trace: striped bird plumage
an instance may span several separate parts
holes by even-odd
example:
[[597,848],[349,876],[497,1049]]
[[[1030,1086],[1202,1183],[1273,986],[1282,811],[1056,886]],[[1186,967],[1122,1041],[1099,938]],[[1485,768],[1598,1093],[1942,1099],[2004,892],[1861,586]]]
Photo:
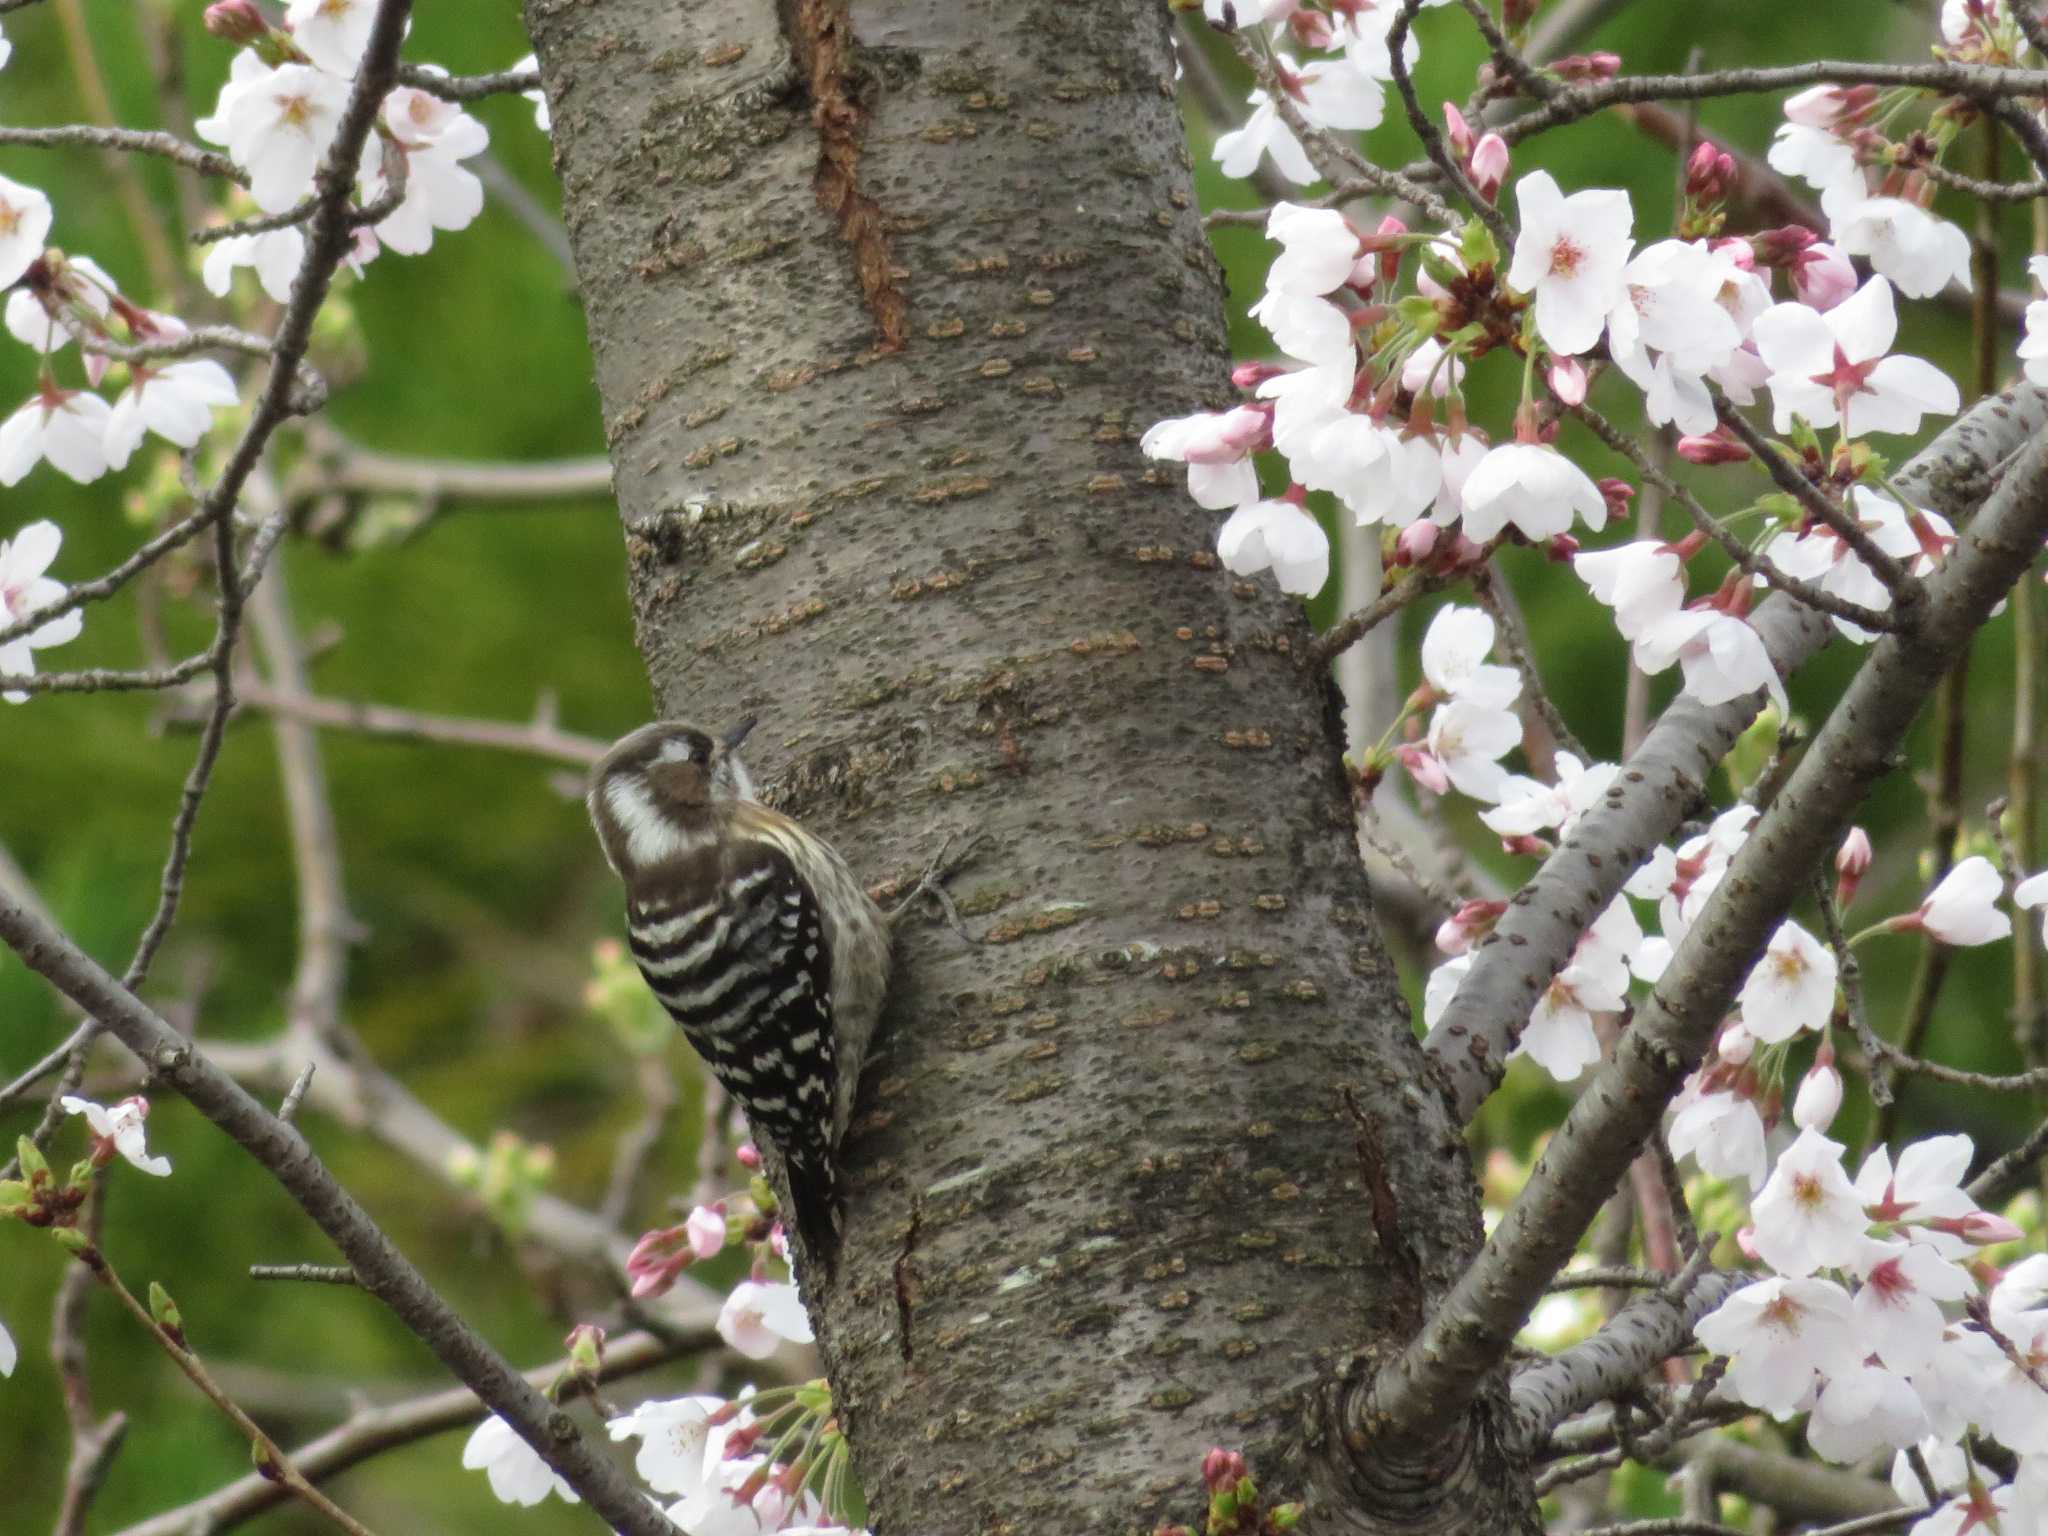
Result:
[[783,850],[765,841],[717,844],[676,863],[671,876],[634,895],[628,906],[629,944],[646,982],[727,1091],[745,1109],[756,1130],[784,1157],[807,1252],[827,1252],[838,1221],[832,1138],[835,1061],[831,993],[832,956],[818,902]]

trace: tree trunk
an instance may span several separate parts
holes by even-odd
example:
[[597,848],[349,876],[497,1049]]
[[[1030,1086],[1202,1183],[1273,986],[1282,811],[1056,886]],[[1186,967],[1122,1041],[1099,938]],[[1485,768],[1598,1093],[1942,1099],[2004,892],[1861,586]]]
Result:
[[1211,552],[1214,521],[1136,450],[1146,424],[1229,396],[1221,283],[1194,206],[1165,7],[1152,0],[905,0],[857,7],[798,0],[785,20],[769,0],[530,0],[627,536],[638,635],[663,713],[719,725],[758,711],[755,763],[783,806],[834,840],[868,878],[908,880],[951,833],[983,838],[953,889],[975,942],[913,913],[898,932],[899,978],[848,1145],[849,1234],[835,1284],[808,1299],[879,1532],[1130,1532],[1198,1515],[1203,1450],[1243,1446],[1271,1492],[1313,1499],[1319,1530],[1515,1531],[1535,1524],[1526,1476],[1503,1466],[1487,1432],[1497,1394],[1460,1435],[1408,1452],[1346,1429],[1371,1361],[1406,1340],[1479,1242],[1478,1201],[1462,1138],[1429,1074],[1369,915],[1326,680],[1298,662],[1308,637],[1296,603],[1222,572]]

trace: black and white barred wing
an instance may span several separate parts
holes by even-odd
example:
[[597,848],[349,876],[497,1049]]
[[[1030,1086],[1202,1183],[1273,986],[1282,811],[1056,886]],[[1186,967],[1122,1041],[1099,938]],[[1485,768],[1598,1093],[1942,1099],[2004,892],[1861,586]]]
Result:
[[808,1254],[829,1254],[837,1226],[836,1179],[832,1143],[835,1054],[830,1001],[831,957],[816,896],[781,849],[763,841],[739,844],[740,864],[673,902],[634,902],[629,908],[629,940],[643,976],[727,1092],[746,1112],[758,1139],[779,1155],[785,1166],[796,1220]]

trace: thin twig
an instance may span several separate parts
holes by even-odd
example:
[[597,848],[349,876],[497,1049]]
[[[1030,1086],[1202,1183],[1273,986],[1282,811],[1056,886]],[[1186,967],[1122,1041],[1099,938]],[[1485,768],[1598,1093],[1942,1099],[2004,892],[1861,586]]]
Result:
[[1421,597],[1430,595],[1469,577],[1469,570],[1432,570],[1413,573],[1387,587],[1373,602],[1336,623],[1308,648],[1307,659],[1310,666],[1323,668],[1340,653],[1361,639],[1378,625]]
[[336,1266],[309,1264],[291,1265],[250,1265],[248,1272],[251,1279],[261,1281],[288,1281],[360,1288],[361,1282],[354,1269],[345,1265]]
[[372,1536],[368,1529],[309,1482],[276,1444],[214,1380],[180,1332],[174,1334],[126,1287],[96,1247],[88,1246],[74,1256],[143,1324],[183,1373],[234,1425],[249,1442],[259,1467],[282,1483],[284,1488],[352,1536]]
[[49,147],[81,146],[156,156],[205,175],[226,178],[246,187],[248,176],[228,156],[187,143],[168,133],[83,125],[69,125],[39,128],[0,127],[0,146]]
[[1590,427],[1608,447],[1627,458],[1669,501],[1678,503],[1700,530],[1708,535],[1744,572],[1761,578],[1806,606],[1865,628],[1882,632],[1899,628],[1897,617],[1836,596],[1780,569],[1766,555],[1753,551],[1725,528],[1688,489],[1665,473],[1639,446],[1587,402],[1567,408]]
[[415,66],[400,65],[395,76],[397,82],[450,102],[465,103],[495,95],[526,92],[542,88],[538,69],[512,70],[473,76],[448,76]]

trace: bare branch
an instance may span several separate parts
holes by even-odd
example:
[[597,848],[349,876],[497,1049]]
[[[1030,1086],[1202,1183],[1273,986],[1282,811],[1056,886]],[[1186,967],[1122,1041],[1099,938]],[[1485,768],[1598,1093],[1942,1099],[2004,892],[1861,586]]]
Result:
[[205,175],[221,177],[246,187],[248,177],[228,156],[191,145],[166,132],[133,130],[85,125],[68,125],[42,128],[0,127],[0,146],[51,147],[83,146],[159,157]]
[[448,76],[414,66],[400,66],[396,72],[396,81],[450,102],[465,103],[495,95],[530,91],[542,88],[538,69],[511,70],[475,76]]
[[1539,1442],[1559,1422],[1590,1405],[1632,1389],[1643,1375],[1691,1341],[1693,1326],[1751,1278],[1735,1272],[1712,1272],[1702,1275],[1688,1287],[1675,1286],[1667,1276],[1658,1293],[1636,1297],[1590,1338],[1535,1366],[1517,1373],[1510,1387],[1510,1403],[1520,1444]]

